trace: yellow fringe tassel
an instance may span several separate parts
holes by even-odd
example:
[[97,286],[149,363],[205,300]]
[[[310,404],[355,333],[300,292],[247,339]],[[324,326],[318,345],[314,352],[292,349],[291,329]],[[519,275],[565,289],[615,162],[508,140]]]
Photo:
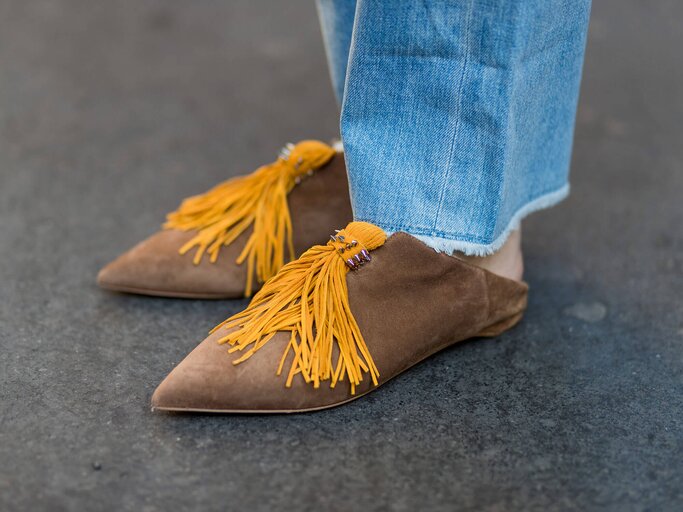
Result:
[[[247,308],[216,327],[212,332],[222,327],[238,328],[218,341],[232,345],[230,352],[245,351],[233,364],[242,363],[264,346],[279,331],[290,331],[291,337],[277,371],[280,376],[288,355],[293,351],[293,359],[285,385],[289,388],[295,375],[301,374],[307,383],[312,383],[317,389],[321,382],[329,380],[331,388],[348,376],[352,395],[367,372],[376,386],[379,374],[349,306],[346,275],[350,268],[357,268],[371,259],[368,251],[381,246],[386,238],[384,231],[375,225],[363,222],[351,222],[345,229],[337,232],[325,246],[313,246],[298,259],[289,263],[256,294]],[[333,361],[336,343],[337,360]]]
[[313,140],[286,146],[277,161],[262,167],[251,174],[231,179],[203,194],[185,199],[178,210],[168,214],[164,229],[197,230],[197,234],[180,249],[180,254],[184,254],[197,246],[193,261],[198,265],[206,252],[215,263],[222,247],[228,245],[252,225],[253,231],[237,261],[238,265],[247,260],[247,279],[245,295],[250,296],[252,292],[254,273],[258,282],[262,283],[276,274],[285,263],[285,245],[288,250],[288,262],[295,258],[292,235],[292,225],[286,196],[301,178],[326,164],[335,155],[335,150],[326,144]]

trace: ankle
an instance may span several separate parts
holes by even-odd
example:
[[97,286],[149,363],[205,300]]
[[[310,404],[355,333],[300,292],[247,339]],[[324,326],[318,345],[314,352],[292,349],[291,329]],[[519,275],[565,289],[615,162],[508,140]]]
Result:
[[510,233],[509,237],[497,252],[487,256],[469,256],[459,253],[453,255],[474,265],[478,266],[498,275],[517,281],[522,281],[524,267],[521,243],[521,230],[519,229]]

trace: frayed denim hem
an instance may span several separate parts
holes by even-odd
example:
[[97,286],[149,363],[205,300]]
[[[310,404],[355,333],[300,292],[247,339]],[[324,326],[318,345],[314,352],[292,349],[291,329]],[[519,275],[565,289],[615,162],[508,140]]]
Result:
[[[418,239],[437,252],[442,252],[448,254],[459,252],[469,256],[488,256],[498,251],[506,241],[511,232],[519,228],[520,222],[527,216],[533,212],[553,206],[567,197],[570,188],[568,184],[559,189],[539,197],[520,208],[513,216],[503,232],[491,244],[481,244],[454,239],[416,234],[412,234],[409,230],[402,230]],[[395,232],[385,230],[388,237]]]

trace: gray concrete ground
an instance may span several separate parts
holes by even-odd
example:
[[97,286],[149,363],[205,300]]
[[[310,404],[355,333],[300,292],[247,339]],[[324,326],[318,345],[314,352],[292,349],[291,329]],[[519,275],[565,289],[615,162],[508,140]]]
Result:
[[153,230],[182,197],[271,159],[283,141],[335,135],[336,119],[313,2],[193,1],[0,0],[0,510],[446,510],[550,510],[683,511],[683,128],[682,3],[674,1],[599,0],[594,7],[573,161],[573,196],[560,206],[529,220],[525,245],[532,302],[524,323],[498,340],[467,343],[438,355],[366,398],[334,411],[288,417],[151,414],[148,401],[155,386],[213,325],[245,304],[139,298],[101,292],[93,281],[100,266]]

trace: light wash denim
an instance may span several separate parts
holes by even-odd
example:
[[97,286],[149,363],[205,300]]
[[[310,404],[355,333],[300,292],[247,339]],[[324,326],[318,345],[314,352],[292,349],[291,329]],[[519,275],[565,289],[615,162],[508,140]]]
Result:
[[569,163],[591,0],[462,0],[458,1],[414,0],[317,0],[334,88],[342,107],[341,132],[347,163],[355,219],[373,222],[389,232],[407,231],[437,250],[482,255],[494,252],[527,213],[555,204],[567,195]]

